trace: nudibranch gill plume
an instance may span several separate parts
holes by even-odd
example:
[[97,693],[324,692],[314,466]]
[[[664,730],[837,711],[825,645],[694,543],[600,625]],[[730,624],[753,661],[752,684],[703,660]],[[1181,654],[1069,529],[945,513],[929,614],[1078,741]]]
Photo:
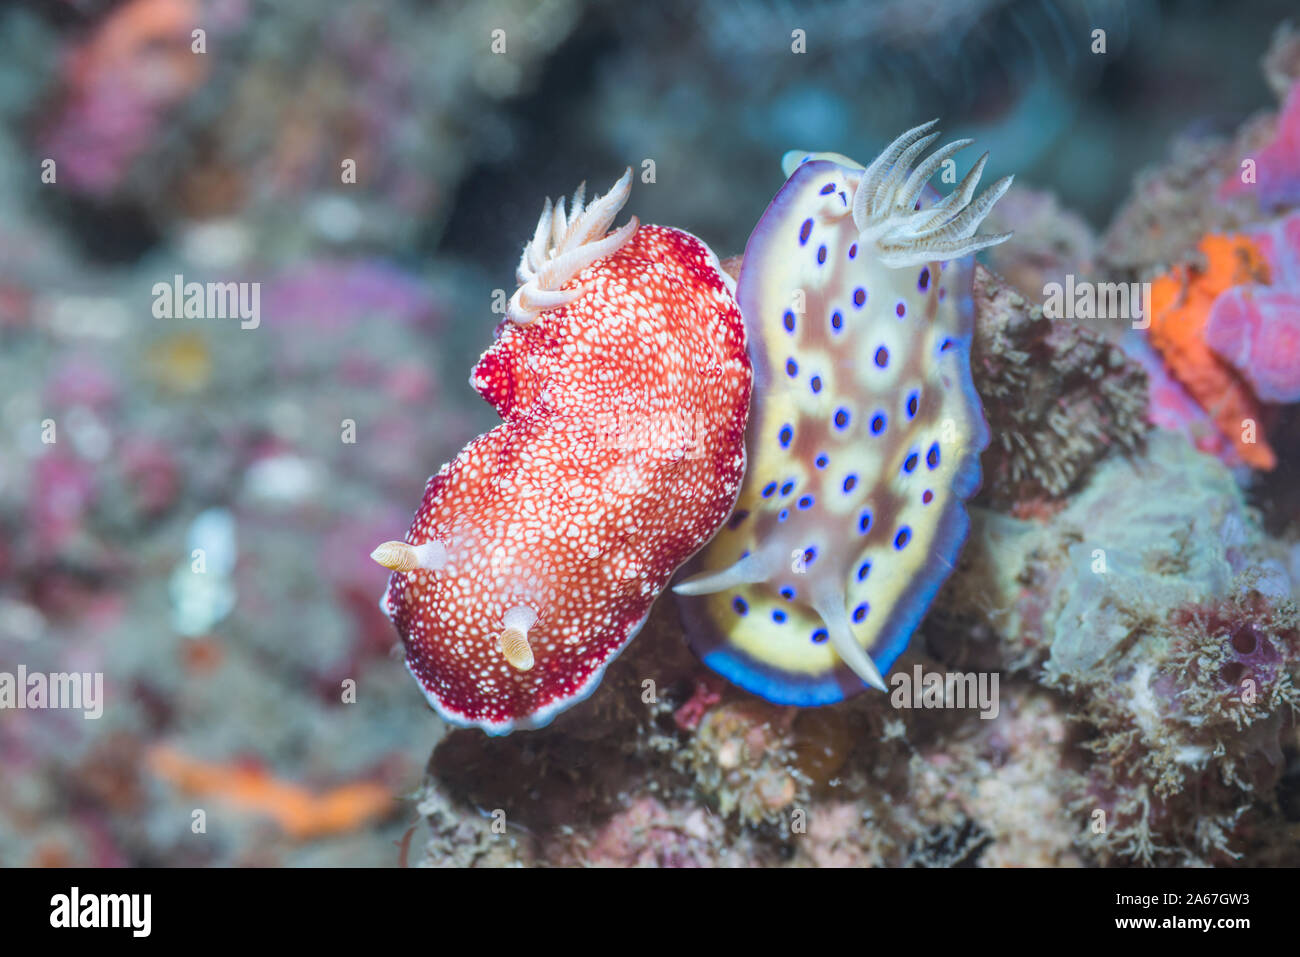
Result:
[[586,206],[581,186],[566,213],[563,199],[546,207],[520,261],[517,288],[495,341],[474,368],[470,382],[501,416],[502,424],[474,440],[432,478],[404,541],[384,543],[373,557],[394,572],[381,604],[402,635],[408,668],[444,719],[497,734],[542,725],[595,688],[606,665],[633,637],[676,569],[712,536],[731,512],[742,482],[752,373],[734,284],[705,243],[683,231],[636,222],[606,233],[630,194],[631,170],[607,194]]
[[980,482],[979,455],[990,439],[970,372],[973,252],[1007,239],[1009,234],[976,236],[978,226],[1012,181],[1004,177],[972,200],[988,155],[942,200],[927,182],[968,140],[954,141],[911,168],[938,135],[933,120],[903,134],[866,169],[837,154],[786,154],[786,180],[748,240],[736,292],[748,330],[755,385],[748,435],[748,470],[734,513],[714,540],[691,561],[675,591],[689,642],[706,664],[737,684],[776,703],[809,706],[835,702],[871,686],[886,689],[881,673],[899,656],[952,566],[969,528],[964,503]]

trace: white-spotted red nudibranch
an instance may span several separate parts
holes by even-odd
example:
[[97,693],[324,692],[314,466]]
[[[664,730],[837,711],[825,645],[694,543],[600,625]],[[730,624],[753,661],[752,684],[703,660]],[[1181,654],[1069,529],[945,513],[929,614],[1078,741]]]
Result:
[[980,482],[979,456],[989,438],[971,376],[973,252],[1006,239],[1009,234],[976,236],[978,226],[1012,181],[1004,177],[972,201],[987,154],[943,200],[926,184],[948,158],[971,141],[954,141],[912,168],[938,135],[933,120],[902,135],[866,169],[837,154],[786,154],[786,181],[748,240],[737,290],[748,331],[756,385],[748,435],[748,472],[733,516],[683,572],[691,576],[675,586],[688,640],[706,664],[746,689],[781,704],[816,705],[839,701],[870,686],[885,689],[882,675],[900,654],[956,559],[969,527],[964,503]]
[[683,231],[631,222],[607,232],[630,193],[631,170],[605,195],[584,208],[582,186],[569,205],[546,203],[534,236],[524,250],[506,320],[472,372],[471,383],[502,417],[502,424],[473,441],[432,478],[404,542],[385,543],[372,556],[394,572],[381,603],[403,637],[407,665],[433,707],[447,720],[496,734],[542,725],[593,690],[609,662],[637,632],[676,569],[707,542],[731,512],[744,475],[746,426],[752,377],[734,284],[705,243]]

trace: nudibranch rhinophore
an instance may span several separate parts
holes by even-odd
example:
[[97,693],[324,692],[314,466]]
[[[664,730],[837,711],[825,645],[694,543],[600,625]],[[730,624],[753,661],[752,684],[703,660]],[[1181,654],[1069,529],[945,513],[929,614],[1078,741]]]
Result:
[[711,538],[732,510],[745,470],[745,432],[752,376],[734,284],[705,243],[681,230],[630,222],[607,233],[630,192],[630,169],[608,193],[585,207],[581,186],[566,213],[563,199],[546,206],[518,267],[518,283],[497,338],[474,368],[470,382],[503,419],[431,478],[405,541],[384,543],[372,557],[394,572],[380,604],[403,636],[407,665],[433,707],[447,720],[496,734],[542,725],[593,690],[607,665],[635,634],[676,569]]
[[969,528],[964,503],[980,484],[979,455],[990,439],[969,369],[973,319],[972,252],[1008,239],[1009,234],[976,236],[976,229],[1012,180],[1004,177],[972,201],[987,153],[943,200],[927,182],[969,139],[951,143],[911,168],[938,136],[933,120],[903,134],[866,169],[837,154],[786,154],[786,180],[748,240],[736,292],[747,327],[754,367],[754,400],[747,436],[748,470],[735,511],[719,534],[683,571],[692,576],[674,586],[689,642],[705,662],[731,681],[777,704],[823,705],[884,684],[881,674],[901,653],[956,558]]

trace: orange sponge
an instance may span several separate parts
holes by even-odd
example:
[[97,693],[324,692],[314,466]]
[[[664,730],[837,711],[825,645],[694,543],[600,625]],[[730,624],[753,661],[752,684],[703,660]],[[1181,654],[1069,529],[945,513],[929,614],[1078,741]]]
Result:
[[1207,263],[1203,269],[1180,264],[1152,283],[1150,339],[1172,372],[1211,417],[1220,431],[1233,442],[1242,459],[1256,469],[1271,470],[1276,465],[1276,455],[1263,434],[1262,407],[1246,381],[1208,346],[1204,334],[1213,302],[1226,290],[1245,283],[1269,283],[1269,267],[1254,242],[1245,236],[1206,234],[1198,245]]

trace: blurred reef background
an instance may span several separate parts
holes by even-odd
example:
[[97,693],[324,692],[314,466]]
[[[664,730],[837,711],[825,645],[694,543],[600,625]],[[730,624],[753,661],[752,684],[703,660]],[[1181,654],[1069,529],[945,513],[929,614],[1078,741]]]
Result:
[[[1283,24],[1294,3],[1031,0],[701,0],[635,5],[604,0],[317,0],[44,0],[0,9],[0,670],[104,672],[105,714],[0,709],[0,865],[1075,865],[1300,863],[1300,612],[1300,34]],[[788,149],[833,150],[867,161],[899,132],[935,115],[947,131],[992,152],[988,177],[1018,174],[994,219],[1017,232],[978,272],[975,377],[994,436],[962,561],[897,667],[999,672],[1000,713],[894,710],[881,694],[814,711],[775,707],[723,684],[686,651],[671,603],[664,601],[595,694],[542,731],[495,739],[441,725],[402,665],[395,632],[376,604],[388,577],[368,553],[406,528],[429,475],[495,419],[465,379],[492,336],[494,291],[513,292],[515,263],[544,200],[654,162],[654,183],[636,182],[628,211],[699,235],[722,256],[737,254],[781,181],[779,158]],[[1151,329],[1044,317],[1044,286],[1065,278],[1152,282],[1160,319]],[[173,278],[261,283],[261,326],[154,318],[152,287]],[[794,29],[806,31],[807,53],[790,52]],[[1109,573],[1089,571],[1102,547]]]

